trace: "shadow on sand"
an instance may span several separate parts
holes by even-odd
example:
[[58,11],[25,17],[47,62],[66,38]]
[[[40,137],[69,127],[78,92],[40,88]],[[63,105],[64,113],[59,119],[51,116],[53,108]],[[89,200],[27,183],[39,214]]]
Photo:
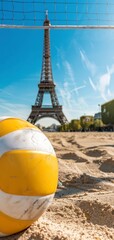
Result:
[[101,190],[102,190],[102,184],[101,184],[103,181],[103,186],[107,185],[107,183],[109,184],[114,183],[114,177],[95,177],[88,175],[84,173],[79,178],[74,176],[69,180],[64,182],[60,187],[58,185],[58,189],[55,195],[55,198],[59,198],[75,194],[90,192],[95,192]]

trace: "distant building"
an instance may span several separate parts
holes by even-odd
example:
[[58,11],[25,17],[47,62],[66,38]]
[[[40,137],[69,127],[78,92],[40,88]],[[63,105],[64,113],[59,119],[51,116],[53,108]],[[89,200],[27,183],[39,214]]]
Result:
[[42,130],[43,129],[43,125],[42,127],[39,123],[35,125],[37,126],[37,127]]
[[102,119],[105,124],[114,124],[114,99],[112,100],[107,102],[101,105],[101,107]]
[[108,126],[112,127],[112,130],[114,130],[114,99],[112,100],[107,102],[101,105],[101,111],[102,119],[103,123],[108,125]]
[[101,120],[102,119],[101,112],[97,112],[99,113],[95,113],[94,118],[94,120],[98,120],[96,119]]
[[58,130],[58,126],[56,124],[52,124],[52,125],[44,129],[51,132],[57,131]]

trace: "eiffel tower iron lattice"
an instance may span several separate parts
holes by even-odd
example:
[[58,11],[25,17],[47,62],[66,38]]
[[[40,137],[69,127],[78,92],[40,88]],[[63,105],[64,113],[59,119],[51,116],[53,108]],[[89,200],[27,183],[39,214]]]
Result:
[[[32,109],[30,114],[27,120],[32,123],[34,124],[40,119],[46,117],[50,117],[55,119],[59,121],[61,125],[68,123],[67,119],[64,114],[62,110],[62,107],[59,103],[55,89],[55,85],[56,86],[53,80],[52,70],[51,63],[50,44],[50,40],[49,29],[45,29],[44,32],[44,41],[43,58],[43,62],[42,66],[41,77],[40,82],[38,86],[39,88],[35,103],[36,104],[32,106]],[[46,93],[50,94],[50,97],[52,105],[42,105],[43,101],[44,94],[48,94]],[[48,14],[46,11],[46,18],[44,22],[44,26],[48,26],[50,25],[50,21],[48,19]]]

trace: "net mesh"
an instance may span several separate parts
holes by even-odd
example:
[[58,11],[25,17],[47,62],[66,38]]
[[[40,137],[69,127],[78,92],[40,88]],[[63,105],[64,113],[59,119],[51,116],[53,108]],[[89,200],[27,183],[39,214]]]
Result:
[[5,25],[28,26],[42,26],[42,24],[44,20],[45,15],[45,11],[48,10],[49,20],[50,18],[51,25],[59,25],[63,26],[64,25],[68,26],[69,25],[79,25],[77,26],[84,25],[88,26],[90,25],[94,26],[95,25],[99,26],[102,25],[107,25],[113,26],[114,22],[114,0],[75,0],[77,1],[71,0],[39,0],[41,1],[35,0],[0,0],[0,22],[1,26]]

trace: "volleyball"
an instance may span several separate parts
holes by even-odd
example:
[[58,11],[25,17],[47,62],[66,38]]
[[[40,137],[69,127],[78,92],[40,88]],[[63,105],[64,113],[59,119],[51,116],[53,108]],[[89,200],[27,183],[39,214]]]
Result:
[[28,122],[24,120],[16,118],[10,117],[1,117],[0,120],[0,236],[5,236],[13,234],[25,229],[31,225],[35,221],[45,212],[47,208],[51,203],[53,199],[54,195],[56,191],[58,179],[58,164],[55,152],[50,142],[40,129]]

